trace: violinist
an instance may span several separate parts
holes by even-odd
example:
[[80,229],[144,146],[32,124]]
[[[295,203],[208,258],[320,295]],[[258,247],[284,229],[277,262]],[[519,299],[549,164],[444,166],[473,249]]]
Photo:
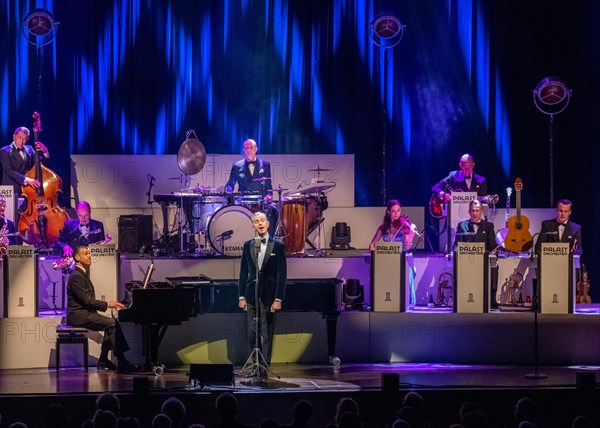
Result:
[[30,136],[30,132],[28,128],[22,126],[15,129],[12,143],[0,149],[0,161],[3,170],[2,185],[12,185],[14,189],[14,194],[16,198],[22,194],[22,186],[30,186],[36,189],[41,185],[37,179],[24,176],[34,166],[34,160],[35,150],[41,153],[40,159],[45,164],[49,159],[49,152],[45,145],[39,141],[34,142],[35,148],[26,144]]
[[398,200],[392,199],[387,204],[386,213],[383,219],[383,223],[378,228],[370,244],[370,250],[374,250],[376,242],[382,240],[385,242],[403,242],[403,250],[407,251],[414,248],[413,241],[415,237],[418,233],[414,224],[410,222],[407,216],[401,215],[401,204]]
[[[386,213],[383,219],[383,223],[378,227],[374,236],[370,244],[370,250],[374,250],[377,242],[381,240],[385,242],[402,242],[404,251],[412,251],[418,242],[412,240],[419,235],[415,224],[411,223],[407,216],[401,215],[401,203],[397,200],[393,199],[387,202]],[[414,282],[416,277],[416,271],[412,254],[406,258],[407,266],[410,273],[409,278],[409,289],[410,295],[409,308],[414,308],[416,304],[416,295]]]

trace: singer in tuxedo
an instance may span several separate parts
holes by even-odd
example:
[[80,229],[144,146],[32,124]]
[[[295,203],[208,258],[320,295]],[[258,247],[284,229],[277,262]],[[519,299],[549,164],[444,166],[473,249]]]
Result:
[[2,185],[13,185],[15,198],[22,194],[22,186],[31,186],[36,189],[42,184],[36,179],[24,176],[34,165],[34,156],[37,149],[42,155],[40,158],[43,163],[47,162],[49,158],[49,154],[48,150],[43,143],[39,141],[35,142],[35,148],[26,144],[30,136],[30,132],[28,128],[24,127],[17,127],[14,132],[12,143],[0,149],[0,161],[3,170],[2,177]]
[[469,203],[469,211],[470,219],[463,221],[458,224],[455,239],[454,248],[456,248],[458,242],[484,242],[486,250],[488,252],[492,251],[496,248],[494,224],[483,219],[482,216],[483,211],[481,203],[476,200],[474,200]]
[[105,240],[105,233],[103,223],[97,220],[91,219],[91,209],[90,204],[86,201],[80,201],[76,206],[77,219],[66,220],[54,246],[62,250],[63,256],[70,257],[73,253],[73,249],[79,246],[84,246]]
[[[252,218],[252,225],[256,233],[255,239],[246,241],[243,246],[238,287],[239,297],[239,307],[247,313],[247,332],[250,348],[254,350],[255,344],[256,324],[255,319],[257,310],[260,322],[258,330],[260,335],[259,346],[266,363],[270,364],[271,357],[275,314],[281,309],[285,294],[287,275],[287,268],[284,244],[268,235],[269,222],[265,214],[257,211]],[[258,301],[254,298],[258,269]],[[254,373],[250,376],[264,376],[264,373]]]
[[556,211],[557,214],[555,219],[547,220],[543,221],[541,226],[536,245],[536,250],[538,253],[541,247],[541,243],[546,242],[554,242],[569,243],[571,250],[575,255],[582,255],[582,249],[581,226],[569,219],[572,212],[572,202],[567,199],[562,199],[558,201]]
[[[246,139],[243,144],[243,149],[245,158],[233,164],[231,170],[229,179],[225,186],[225,190],[228,194],[232,192],[236,183],[238,184],[238,192],[249,192],[266,193],[272,190],[270,163],[261,159],[257,158],[258,147],[256,142],[252,139]],[[266,181],[257,181],[262,178]]]
[[437,183],[432,187],[432,191],[440,199],[444,199],[447,203],[450,198],[449,192],[455,191],[476,192],[478,196],[486,196],[488,191],[486,178],[474,173],[475,162],[473,156],[469,154],[465,154],[460,157],[459,164],[460,170],[451,171],[448,176]]
[[[89,277],[89,271],[91,264],[91,251],[86,247],[79,246],[75,250],[73,256],[77,266],[70,275],[67,284],[68,305],[67,312],[67,323],[72,326],[81,326],[93,331],[104,331],[104,337],[101,348],[101,352],[98,362],[98,369],[107,370],[116,370],[127,372],[134,371],[138,369],[126,359],[124,354],[129,348],[125,338],[122,333],[119,322],[115,318],[102,315],[97,312],[104,312],[110,309],[120,309],[124,307],[122,303],[115,301],[108,302],[96,299],[94,286]],[[108,350],[112,350],[118,361],[118,367],[108,358]]]

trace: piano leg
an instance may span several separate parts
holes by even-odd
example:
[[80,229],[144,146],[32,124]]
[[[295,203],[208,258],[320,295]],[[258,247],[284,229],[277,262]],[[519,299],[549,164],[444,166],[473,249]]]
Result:
[[340,314],[338,310],[333,312],[327,312],[322,315],[326,320],[327,336],[327,340],[328,354],[331,365],[338,366],[342,363],[340,359],[335,352],[336,346],[336,339],[337,321]]

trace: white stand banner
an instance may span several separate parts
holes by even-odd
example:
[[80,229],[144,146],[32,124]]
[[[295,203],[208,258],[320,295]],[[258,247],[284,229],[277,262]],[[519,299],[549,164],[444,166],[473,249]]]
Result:
[[573,297],[573,275],[572,271],[573,263],[573,257],[569,247],[569,243],[542,243],[540,249],[538,273],[539,291],[540,313],[553,314],[564,314],[573,313],[574,302]]
[[485,249],[485,243],[479,242],[459,242],[454,260],[455,268],[455,279],[456,289],[454,295],[454,311],[458,313],[483,313],[488,311],[489,303],[488,259]]
[[15,223],[15,230],[19,229],[18,228],[17,220],[17,199],[14,194],[14,190],[12,185],[0,185],[0,195],[4,196],[6,199],[5,218],[10,220]]
[[3,263],[3,271],[5,298],[5,317],[12,318],[37,317],[38,313],[38,303],[37,284],[38,280],[37,263],[37,255],[34,254],[34,247],[27,245],[14,245],[7,247],[7,254],[4,258]]
[[460,222],[470,218],[468,211],[470,202],[477,199],[477,192],[452,192],[449,204],[448,215],[448,234],[447,232],[448,241],[447,245],[448,253],[452,252],[457,227]]
[[371,256],[371,306],[373,312],[404,312],[406,306],[405,302],[404,281],[403,282],[405,265],[404,256],[402,249],[402,243],[396,242],[380,242],[376,244]]
[[89,245],[89,249],[92,257],[92,264],[90,268],[90,278],[94,286],[96,299],[106,301],[118,301],[119,265],[119,258],[116,249],[116,244]]

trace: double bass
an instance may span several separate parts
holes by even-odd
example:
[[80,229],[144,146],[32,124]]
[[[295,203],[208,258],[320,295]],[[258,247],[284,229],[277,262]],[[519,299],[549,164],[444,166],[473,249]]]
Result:
[[[46,249],[55,243],[64,224],[69,217],[65,209],[61,208],[58,203],[58,194],[62,193],[62,180],[56,173],[42,164],[39,153],[36,149],[34,156],[34,165],[24,176],[38,180],[41,184],[37,189],[30,186],[23,186],[22,191],[27,203],[25,210],[21,212],[18,225],[18,230],[25,242],[38,248]],[[33,128],[34,134],[34,141],[38,141],[41,130],[40,113],[34,112],[33,116],[34,120]]]

